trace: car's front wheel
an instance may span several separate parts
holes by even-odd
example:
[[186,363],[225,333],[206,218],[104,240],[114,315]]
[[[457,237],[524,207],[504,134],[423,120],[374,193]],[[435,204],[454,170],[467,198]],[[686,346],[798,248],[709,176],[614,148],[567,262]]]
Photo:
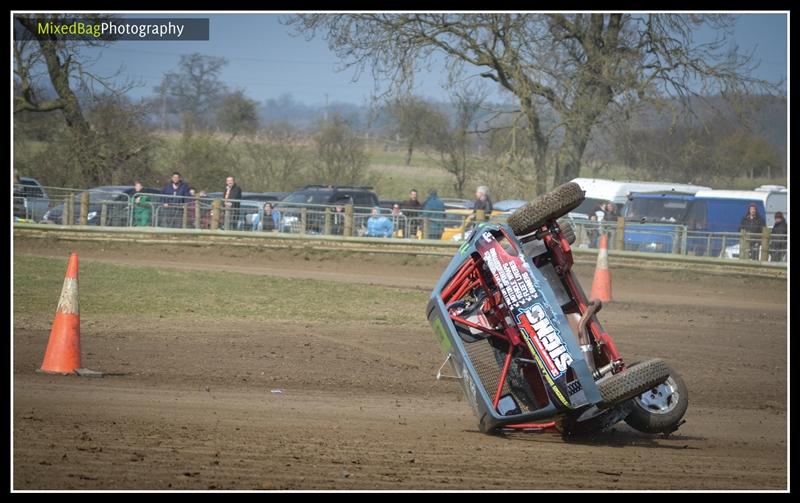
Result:
[[640,431],[648,433],[671,433],[680,425],[688,407],[688,389],[682,378],[675,370],[668,366],[669,376],[666,381],[648,390],[632,399],[634,406],[625,421],[632,427]]

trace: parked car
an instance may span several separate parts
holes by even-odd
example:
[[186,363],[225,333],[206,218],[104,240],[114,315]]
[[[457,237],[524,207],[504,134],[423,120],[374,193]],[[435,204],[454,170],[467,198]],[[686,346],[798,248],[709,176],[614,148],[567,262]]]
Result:
[[339,186],[307,185],[291,193],[277,205],[282,215],[281,231],[286,232],[300,232],[300,209],[305,206],[310,213],[307,220],[305,232],[315,234],[323,233],[324,219],[324,211],[323,206],[346,205],[354,205],[354,229],[366,225],[366,220],[369,216],[372,208],[380,205],[378,196],[372,191],[372,187],[362,186]]
[[36,179],[27,177],[20,177],[20,183],[14,185],[13,206],[13,216],[17,219],[22,219],[28,221],[39,222],[42,218],[49,208],[50,202],[48,195],[44,188]]
[[[101,225],[102,207],[106,206],[106,226],[126,226],[130,224],[131,207],[130,200],[130,195],[134,193],[134,186],[101,186],[84,191],[89,194],[89,204],[87,218],[87,225]],[[64,206],[63,202],[44,213],[42,223],[54,223],[64,225]],[[76,193],[74,201],[72,224],[80,224],[81,197],[83,193]],[[147,187],[142,191],[155,199],[161,194],[161,190],[157,188]]]

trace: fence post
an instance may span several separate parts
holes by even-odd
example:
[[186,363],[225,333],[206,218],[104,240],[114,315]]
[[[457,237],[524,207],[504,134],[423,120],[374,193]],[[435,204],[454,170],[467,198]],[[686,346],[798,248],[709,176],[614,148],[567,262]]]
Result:
[[426,215],[423,219],[422,234],[422,239],[428,239],[429,233],[429,226],[430,224],[429,219]]
[[762,229],[761,244],[760,261],[768,261],[769,244],[771,235],[771,229],[768,227],[763,227]]
[[344,209],[345,216],[344,217],[344,227],[343,236],[353,236],[353,204],[347,204]]
[[65,208],[63,213],[62,224],[65,225],[73,225],[74,219],[73,215],[74,213],[74,194],[68,194],[65,199]]
[[88,220],[89,198],[89,192],[82,192],[80,199],[80,219],[79,221],[80,225],[86,225]]
[[624,237],[625,221],[624,217],[619,216],[617,220],[616,229],[616,234],[615,238],[614,249],[619,250],[624,250]]
[[743,229],[740,232],[740,245],[739,243],[740,249],[740,260],[744,260],[749,257],[749,250],[747,240],[747,231]]
[[186,229],[188,225],[188,210],[189,212],[188,203],[187,205],[185,201],[183,206],[182,225],[182,229]]
[[300,211],[300,229],[299,233],[301,234],[305,234],[306,232],[307,220],[307,209],[306,207],[302,207]]
[[211,230],[218,230],[219,226],[219,217],[221,209],[221,202],[218,198],[212,201],[211,226]]
[[195,195],[194,219],[194,225],[195,229],[200,229],[201,211],[200,202],[200,198],[199,194]]
[[103,201],[104,202],[101,202],[100,225],[102,226],[106,226],[107,224],[107,202]]
[[324,235],[330,235],[331,233],[331,227],[332,223],[331,221],[332,217],[330,208],[326,207],[324,211]]

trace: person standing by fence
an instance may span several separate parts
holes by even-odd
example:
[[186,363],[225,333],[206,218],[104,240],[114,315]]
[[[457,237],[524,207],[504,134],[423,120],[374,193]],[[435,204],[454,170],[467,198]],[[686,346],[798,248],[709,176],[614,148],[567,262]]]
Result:
[[757,237],[753,237],[752,234],[760,234],[764,225],[764,221],[758,213],[758,209],[756,203],[750,203],[747,208],[747,212],[741,221],[739,231],[744,231],[751,235],[747,236],[748,250],[740,250],[740,254],[748,253],[750,260],[758,260],[759,256],[759,252],[758,247],[761,240]]
[[170,227],[181,227],[181,213],[182,207],[186,202],[185,198],[189,196],[189,186],[182,179],[180,173],[176,171],[172,173],[171,181],[166,185],[162,191],[163,195],[167,196],[163,204],[161,223],[165,226]]
[[486,186],[479,186],[476,190],[476,199],[474,203],[474,208],[475,220],[476,222],[484,220],[488,220],[493,210],[493,205],[489,193],[489,188]]
[[391,211],[391,217],[393,226],[395,233],[395,237],[404,237],[406,218],[402,211],[400,205],[397,203],[393,203]]
[[149,196],[143,192],[143,184],[139,181],[134,181],[134,191],[131,196],[131,201],[133,206],[132,215],[132,220],[133,226],[151,226],[152,208]]
[[[238,223],[239,217],[240,200],[242,196],[242,189],[236,184],[233,176],[226,177],[226,188],[224,192],[224,204],[225,212],[227,212],[231,215],[228,217],[233,228],[238,229],[239,227]],[[223,219],[225,214],[223,212]]]
[[420,222],[422,206],[418,198],[418,193],[416,189],[412,189],[409,193],[409,199],[403,203],[403,207],[406,211],[406,215],[409,220],[409,235],[405,237],[416,238],[421,222]]
[[788,226],[786,221],[782,212],[779,211],[775,213],[775,223],[772,229],[772,234],[770,246],[770,260],[773,262],[782,262],[786,260],[786,254],[788,235]]
[[431,188],[428,193],[428,197],[423,207],[424,210],[423,215],[428,222],[426,239],[441,239],[442,232],[444,227],[445,208],[444,204],[438,197],[437,189]]

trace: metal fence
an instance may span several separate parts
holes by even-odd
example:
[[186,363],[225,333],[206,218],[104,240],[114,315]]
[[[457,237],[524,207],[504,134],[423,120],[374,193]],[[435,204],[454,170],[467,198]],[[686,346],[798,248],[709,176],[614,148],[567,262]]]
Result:
[[[152,192],[137,194],[112,187],[88,190],[51,187],[35,188],[15,184],[13,201],[14,221],[64,225],[91,225],[121,227],[153,227],[227,231],[269,232],[314,235],[384,237],[399,239],[430,239],[460,242],[467,238],[478,220],[485,219],[485,214],[478,217],[470,211],[456,209],[439,212],[404,209],[394,214],[383,208],[375,215],[375,209],[370,207],[287,203],[278,201],[232,200],[196,196],[182,197]],[[602,222],[566,218],[574,226],[576,237],[574,248],[598,248],[600,235],[607,236],[609,249],[778,262],[787,261],[788,235],[772,235],[768,227],[758,234],[694,231],[680,225],[640,225],[622,220]],[[492,215],[490,221],[505,222],[508,214]]]
[[[788,234],[772,234],[768,227],[764,227],[761,233],[694,231],[683,225],[666,225],[659,229],[655,226],[627,223],[622,219],[610,222],[599,222],[583,220],[571,220],[576,236],[576,240],[573,246],[583,248],[598,248],[600,235],[606,235],[609,249],[720,258],[780,262],[787,262]],[[742,249],[746,250],[745,254],[739,253]]]

